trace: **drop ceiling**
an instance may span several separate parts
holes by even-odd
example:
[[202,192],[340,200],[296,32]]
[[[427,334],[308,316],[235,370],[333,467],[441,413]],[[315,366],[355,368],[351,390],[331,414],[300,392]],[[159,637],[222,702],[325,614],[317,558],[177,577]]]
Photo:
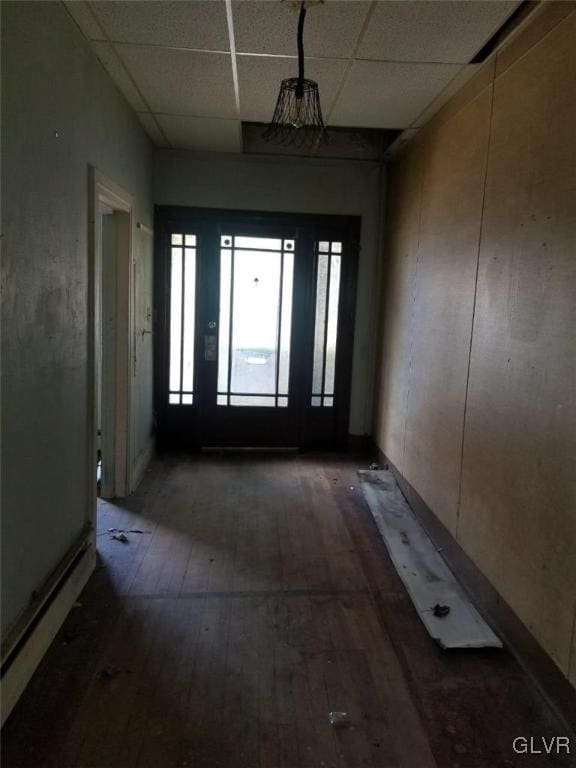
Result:
[[[114,82],[137,113],[150,137],[157,146],[231,152],[243,152],[242,122],[265,123],[271,119],[281,79],[297,74],[295,35],[298,15],[297,4],[268,0],[146,0],[75,2],[65,4]],[[329,0],[308,10],[305,29],[306,75],[318,81],[325,121],[330,126],[377,129],[417,129],[479,66],[470,62],[520,3],[506,0]]]

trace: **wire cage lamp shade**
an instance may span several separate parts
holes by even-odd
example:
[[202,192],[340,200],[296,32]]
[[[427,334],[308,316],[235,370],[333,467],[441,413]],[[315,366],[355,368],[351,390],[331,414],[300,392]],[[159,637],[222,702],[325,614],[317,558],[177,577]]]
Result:
[[322,139],[325,130],[319,96],[318,84],[314,81],[306,79],[301,81],[297,78],[290,78],[282,81],[272,121],[264,133],[264,138],[282,145],[302,146],[312,144]]
[[305,3],[301,2],[298,26],[298,58],[299,70],[298,77],[289,78],[282,80],[272,120],[263,135],[266,140],[285,146],[289,145],[299,147],[308,146],[319,143],[325,136],[325,128],[320,101],[318,84],[314,81],[304,77],[304,65],[303,32],[306,9]]

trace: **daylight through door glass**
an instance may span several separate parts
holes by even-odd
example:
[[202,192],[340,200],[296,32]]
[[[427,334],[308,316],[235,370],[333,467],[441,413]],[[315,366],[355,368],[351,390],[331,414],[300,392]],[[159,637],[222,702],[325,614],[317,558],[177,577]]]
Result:
[[220,262],[220,285],[218,383],[217,404],[223,406],[287,407],[289,399],[289,378],[294,258],[294,240],[258,237],[223,235],[221,239]]
[[336,361],[341,265],[342,243],[338,241],[320,241],[317,245],[317,268],[315,325],[311,406],[334,407]]
[[196,286],[196,235],[175,233],[171,235],[170,284],[170,331],[169,364],[169,405],[193,405],[193,399]]

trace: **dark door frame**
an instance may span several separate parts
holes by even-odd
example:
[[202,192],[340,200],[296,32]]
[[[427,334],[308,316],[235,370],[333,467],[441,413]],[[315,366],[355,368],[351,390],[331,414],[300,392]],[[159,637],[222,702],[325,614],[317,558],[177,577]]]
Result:
[[[200,254],[200,248],[209,241],[214,242],[213,232],[216,226],[229,228],[254,226],[273,232],[275,227],[297,232],[309,255],[306,274],[298,287],[295,283],[294,324],[312,328],[301,349],[291,351],[297,355],[296,376],[301,377],[299,389],[302,401],[298,402],[298,434],[297,443],[300,448],[345,449],[347,445],[350,407],[352,359],[356,303],[356,289],[361,218],[356,216],[339,216],[303,213],[268,212],[157,205],[155,209],[154,310],[154,398],[158,447],[180,446],[198,450],[203,445],[198,407],[213,381],[200,381],[200,372],[207,372],[200,343],[195,344],[195,364],[198,398],[187,414],[177,406],[169,406],[167,377],[169,346],[169,233],[178,230],[196,234],[198,238],[198,287],[204,284],[202,270],[210,269],[208,262],[216,263],[219,252]],[[317,258],[312,244],[320,240],[342,240],[345,257],[342,261],[338,320],[339,336],[337,351],[335,390],[337,394],[333,408],[311,407],[313,340]],[[207,320],[204,297],[198,296],[196,303],[196,328],[204,327]],[[211,292],[218,291],[217,282],[214,278]],[[216,365],[208,376],[216,376]],[[202,337],[197,331],[197,341]]]

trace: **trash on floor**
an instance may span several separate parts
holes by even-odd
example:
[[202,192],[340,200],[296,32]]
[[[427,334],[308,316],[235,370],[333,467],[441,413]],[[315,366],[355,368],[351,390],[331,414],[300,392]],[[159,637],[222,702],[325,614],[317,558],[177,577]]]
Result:
[[119,541],[123,543],[129,543],[129,540],[127,536],[122,532],[117,532],[119,533],[114,533],[111,538],[115,540]]
[[331,711],[329,714],[329,720],[330,724],[334,727],[344,727],[350,724],[350,718],[348,712],[338,711]]
[[447,616],[450,612],[450,607],[446,605],[441,605],[437,603],[433,608],[433,612],[434,616],[441,618]]
[[145,534],[150,534],[152,531],[146,531],[138,529],[125,529],[113,528],[109,528],[108,531],[110,533],[122,533]]
[[99,677],[104,680],[110,680],[115,678],[119,676],[124,670],[114,665],[109,665],[100,670],[98,674]]

